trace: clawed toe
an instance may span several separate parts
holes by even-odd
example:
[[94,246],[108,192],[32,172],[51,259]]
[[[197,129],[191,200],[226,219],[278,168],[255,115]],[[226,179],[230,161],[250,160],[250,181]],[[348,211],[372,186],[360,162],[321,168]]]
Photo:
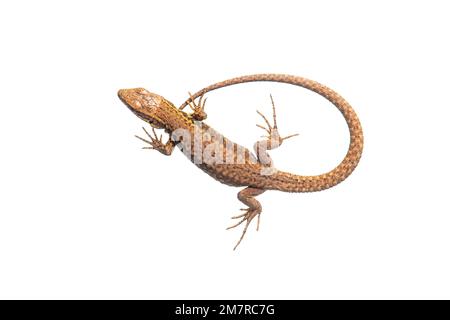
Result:
[[234,216],[231,217],[231,219],[236,219],[241,218],[247,215],[248,210],[250,209],[246,208],[242,208],[239,210],[244,211],[245,211],[247,212],[240,215]]
[[[247,218],[244,218],[235,224],[226,228],[226,230],[228,230],[236,227],[243,223],[246,219]],[[231,218],[234,219],[234,217]]]

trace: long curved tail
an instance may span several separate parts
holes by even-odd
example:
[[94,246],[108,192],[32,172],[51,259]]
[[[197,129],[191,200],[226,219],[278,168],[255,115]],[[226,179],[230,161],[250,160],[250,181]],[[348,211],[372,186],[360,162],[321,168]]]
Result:
[[315,92],[324,97],[335,105],[343,115],[347,123],[350,134],[350,142],[348,151],[345,157],[339,165],[329,172],[324,174],[313,176],[302,176],[280,171],[272,175],[267,177],[264,188],[289,192],[311,192],[318,191],[333,187],[347,178],[353,171],[356,167],[361,157],[363,146],[363,134],[361,125],[355,112],[348,102],[337,93],[331,89],[315,81],[296,76],[281,74],[257,74],[238,77],[223,81],[204,88],[193,95],[184,103],[181,105],[180,109],[184,108],[188,102],[210,91],[220,88],[237,84],[249,82],[265,81],[285,83],[303,87]]

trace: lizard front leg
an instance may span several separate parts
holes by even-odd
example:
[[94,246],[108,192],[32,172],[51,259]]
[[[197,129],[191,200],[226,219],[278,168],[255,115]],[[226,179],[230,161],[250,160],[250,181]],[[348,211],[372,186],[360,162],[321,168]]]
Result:
[[198,104],[195,101],[195,100],[190,92],[189,91],[190,99],[190,100],[188,104],[191,109],[193,112],[191,115],[194,120],[201,121],[205,120],[207,117],[207,115],[204,109],[205,109],[205,104],[207,99],[206,97],[205,99],[203,95],[200,96]]
[[143,147],[143,149],[154,149],[167,156],[171,155],[176,144],[174,141],[169,138],[168,142],[165,145],[162,141],[162,135],[158,138],[156,134],[155,129],[152,127],[153,136],[147,132],[147,131],[144,127],[142,128],[146,134],[150,139],[151,140],[147,140],[143,138],[136,135],[134,136],[137,138],[141,140],[150,145],[149,147]]
[[[267,128],[262,125],[257,124],[256,126],[266,131],[268,135],[262,137],[268,138],[265,140],[260,140],[254,144],[254,149],[257,156],[258,162],[264,166],[268,171],[272,171],[269,169],[273,169],[273,163],[270,156],[267,152],[267,150],[272,150],[279,147],[283,141],[287,139],[298,135],[299,134],[294,134],[284,137],[280,137],[278,129],[276,119],[276,113],[274,101],[272,95],[270,95],[271,100],[272,104],[273,116],[273,126],[261,112],[257,110],[257,112],[263,119],[267,126]],[[268,175],[268,172],[264,173]]]
[[241,236],[234,249],[234,251],[241,242],[244,237],[249,226],[254,217],[258,216],[257,227],[257,231],[259,228],[260,216],[262,209],[261,203],[254,198],[266,191],[263,189],[255,188],[251,187],[247,187],[238,193],[238,199],[243,203],[249,207],[241,210],[246,211],[245,213],[237,216],[232,217],[232,219],[238,219],[243,218],[237,223],[227,228],[227,230],[237,227],[245,221],[246,223]]

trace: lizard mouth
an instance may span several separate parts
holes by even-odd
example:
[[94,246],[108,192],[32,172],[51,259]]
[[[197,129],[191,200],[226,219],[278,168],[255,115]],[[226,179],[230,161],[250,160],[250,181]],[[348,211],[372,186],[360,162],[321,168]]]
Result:
[[129,90],[127,89],[120,89],[117,94],[119,98],[123,103],[129,107],[130,107],[128,102],[126,101],[128,100],[127,97],[129,97]]
[[120,89],[117,94],[119,98],[128,108],[132,109],[128,102],[127,101],[126,97],[127,95],[127,89]]

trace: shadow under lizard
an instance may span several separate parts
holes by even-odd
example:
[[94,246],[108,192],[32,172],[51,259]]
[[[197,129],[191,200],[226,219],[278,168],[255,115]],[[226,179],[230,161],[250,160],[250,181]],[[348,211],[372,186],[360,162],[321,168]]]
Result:
[[[215,179],[230,186],[246,187],[238,193],[238,199],[248,207],[243,209],[243,214],[231,217],[239,221],[227,229],[234,228],[245,222],[243,232],[234,249],[240,244],[252,220],[257,216],[257,230],[259,226],[259,221],[262,210],[261,203],[254,198],[267,190],[275,190],[287,192],[313,192],[331,188],[346,179],[353,171],[359,162],[363,148],[363,133],[358,117],[348,102],[333,90],[315,81],[296,76],[280,74],[256,74],[229,79],[206,87],[194,94],[178,108],[173,104],[161,96],[150,92],[143,88],[119,89],[118,96],[130,110],[140,118],[152,126],[152,135],[143,128],[149,140],[136,136],[150,145],[144,149],[155,149],[165,155],[170,155],[176,145],[201,169]],[[345,118],[350,132],[350,142],[348,152],[340,164],[328,173],[312,176],[302,176],[276,170],[267,152],[278,147],[287,139],[297,134],[281,137],[278,130],[274,103],[272,98],[273,116],[273,125],[258,111],[267,127],[256,125],[266,131],[267,139],[259,141],[254,144],[255,155],[245,148],[231,141],[204,123],[207,116],[204,109],[206,99],[203,99],[204,94],[216,89],[238,84],[258,81],[265,81],[285,83],[302,87],[315,92],[324,97],[335,105]],[[162,143],[162,134],[158,138],[154,129],[164,129],[170,135],[167,143]],[[228,161],[202,161],[204,153],[209,153],[215,160],[218,154]],[[192,152],[185,152],[200,146],[200,159]],[[189,105],[191,114],[182,110]],[[181,131],[185,135],[176,135]],[[198,104],[194,101],[199,98]]]

